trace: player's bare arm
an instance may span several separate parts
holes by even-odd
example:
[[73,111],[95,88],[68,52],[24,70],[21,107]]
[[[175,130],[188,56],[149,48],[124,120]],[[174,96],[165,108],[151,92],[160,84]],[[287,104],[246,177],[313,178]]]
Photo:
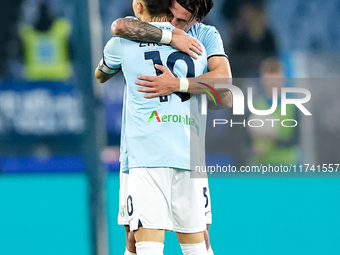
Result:
[[101,59],[95,71],[95,76],[97,80],[101,83],[105,83],[106,81],[110,79],[118,73],[121,69],[122,68],[114,69],[110,68],[104,63],[103,59]]
[[154,26],[150,25],[146,22],[141,21],[129,18],[119,18],[112,23],[111,27],[111,31],[112,35],[121,37],[126,39],[138,41],[153,42],[160,42],[162,35],[162,30]]
[[225,91],[227,92],[222,92],[218,93],[222,102],[222,106],[218,104],[216,105],[214,101],[213,101],[211,97],[207,97],[208,103],[208,109],[211,110],[215,110],[231,108],[233,104],[233,100],[232,95],[230,91]]
[[[163,32],[162,30],[150,24],[141,21],[128,18],[119,18],[112,23],[111,27],[111,31],[112,35],[121,37],[126,39],[147,42],[153,42],[158,43],[161,41]],[[170,44],[178,50],[186,53],[197,60],[195,53],[202,55],[202,49],[198,41],[194,38],[185,33],[183,30],[177,28],[173,30]]]
[[105,73],[102,71],[98,69],[98,66],[95,71],[95,76],[97,80],[101,83],[104,83],[115,75],[116,74],[109,74]]
[[[214,56],[216,57],[211,57],[208,61],[209,72],[198,77],[189,79],[193,87],[194,88],[190,89],[191,94],[195,89],[195,85],[197,88],[197,83],[200,79],[204,78],[209,80],[212,79],[211,83],[213,84],[208,84],[212,86],[221,83],[221,79],[226,79],[225,84],[232,84],[232,75],[229,61],[226,57],[222,56]],[[222,101],[222,105],[216,105],[213,101],[211,97],[208,97],[208,109],[213,110],[231,108],[233,103],[232,95],[230,91],[217,91]],[[218,80],[214,80],[213,78],[218,78]]]

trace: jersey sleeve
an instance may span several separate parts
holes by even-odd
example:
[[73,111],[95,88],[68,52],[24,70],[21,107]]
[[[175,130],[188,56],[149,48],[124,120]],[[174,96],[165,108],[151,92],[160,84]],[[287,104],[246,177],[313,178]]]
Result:
[[138,20],[138,18],[134,16],[127,16],[124,18],[130,18],[131,19]]
[[115,70],[121,69],[121,67],[123,60],[123,48],[121,43],[121,39],[118,37],[112,37],[107,43],[105,47],[104,48],[104,52],[103,61],[104,65],[110,69]]
[[201,41],[204,46],[205,46],[207,53],[208,60],[210,57],[217,56],[223,56],[227,57],[224,50],[222,38],[221,38],[220,34],[216,28],[212,26],[207,26],[206,29],[206,33],[205,31],[204,36]]

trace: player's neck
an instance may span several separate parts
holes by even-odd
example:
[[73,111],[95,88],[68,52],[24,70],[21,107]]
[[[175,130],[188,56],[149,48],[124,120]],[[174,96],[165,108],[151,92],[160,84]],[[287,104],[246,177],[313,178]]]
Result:
[[168,22],[168,18],[165,14],[165,16],[150,16],[144,21],[147,22]]

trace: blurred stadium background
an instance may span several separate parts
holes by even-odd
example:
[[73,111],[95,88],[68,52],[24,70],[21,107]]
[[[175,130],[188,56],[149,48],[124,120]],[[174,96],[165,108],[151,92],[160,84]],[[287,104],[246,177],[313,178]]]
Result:
[[[103,85],[96,84],[92,75],[94,68],[100,59],[103,46],[110,38],[110,25],[116,18],[132,15],[131,1],[105,0],[1,0],[0,7],[0,255],[124,254],[125,230],[117,225],[119,152],[122,100],[124,81],[121,74]],[[215,0],[215,6],[204,22],[217,27],[223,38],[234,76],[240,78],[259,78],[259,65],[265,58],[276,56],[284,64],[286,78],[332,78],[331,82],[320,82],[320,88],[311,96],[319,99],[313,109],[313,121],[304,124],[307,129],[300,131],[300,150],[304,156],[301,162],[316,163],[339,163],[340,125],[339,111],[340,35],[340,0]],[[211,179],[210,184],[213,207],[214,222],[210,230],[212,246],[216,254],[242,254],[340,255],[339,237],[340,230],[339,179],[298,178],[282,179],[248,179]],[[212,134],[207,129],[210,142],[222,137],[227,145],[222,155],[209,149],[210,156],[231,164],[242,165],[252,156],[247,135],[241,131],[235,134],[229,129],[221,129]],[[165,254],[181,254],[173,233],[167,233]],[[45,61],[55,61],[51,70],[42,64],[34,66],[35,53]],[[30,52],[27,47],[37,40],[42,40],[39,52]],[[49,31],[49,37],[34,36],[33,30]],[[230,111],[210,113],[221,118],[230,118]],[[48,8],[40,7],[43,2]]]

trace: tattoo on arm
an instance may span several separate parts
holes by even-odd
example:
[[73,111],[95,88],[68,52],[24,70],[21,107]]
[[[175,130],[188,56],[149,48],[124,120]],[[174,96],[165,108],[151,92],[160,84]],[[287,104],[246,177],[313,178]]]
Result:
[[207,97],[208,103],[208,108],[209,110],[213,110],[220,109],[218,107],[219,105],[216,106],[213,100],[209,96]]
[[124,18],[123,21],[123,25],[120,30],[119,28],[117,31],[116,35],[126,39],[138,41],[148,42],[152,42],[156,43],[160,42],[160,41],[162,37],[162,30],[154,26],[147,23],[132,19]]
[[232,96],[229,90],[225,92],[219,93],[220,99],[221,97],[222,105],[222,106],[218,103],[216,106],[214,102],[212,99],[213,98],[208,97],[208,109],[213,110],[223,109],[230,108],[232,105]]

